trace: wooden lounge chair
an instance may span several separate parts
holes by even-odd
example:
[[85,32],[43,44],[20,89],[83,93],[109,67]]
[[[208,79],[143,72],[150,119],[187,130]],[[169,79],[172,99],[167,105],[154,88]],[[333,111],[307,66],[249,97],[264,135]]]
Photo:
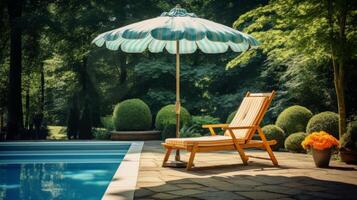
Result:
[[[192,138],[168,138],[162,144],[166,151],[162,166],[165,167],[172,150],[179,149],[191,152],[187,165],[186,170],[190,170],[192,168],[195,155],[198,152],[204,152],[224,150],[236,150],[239,154],[245,166],[249,158],[250,157],[271,160],[274,165],[279,165],[270,146],[276,144],[276,140],[267,141],[267,140],[259,125],[263,118],[276,92],[272,91],[271,93],[247,93],[236,113],[235,116],[230,124],[215,124],[203,125],[202,128],[207,128],[210,132],[211,136],[207,136]],[[244,151],[245,148],[260,148],[266,150],[270,158],[266,158],[251,156],[247,156]],[[214,129],[219,128],[225,130],[224,135],[217,135]],[[261,139],[262,140],[252,140],[252,137],[257,131]]]

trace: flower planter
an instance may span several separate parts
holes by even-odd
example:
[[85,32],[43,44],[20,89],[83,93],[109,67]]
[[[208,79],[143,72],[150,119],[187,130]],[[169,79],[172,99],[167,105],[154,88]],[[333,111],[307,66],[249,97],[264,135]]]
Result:
[[312,148],[312,154],[316,167],[321,168],[325,168],[329,166],[329,164],[331,156],[331,149],[319,150]]
[[349,164],[357,164],[357,152],[355,151],[351,151],[343,150],[341,149],[339,153],[339,155],[341,159],[341,161],[346,163]]

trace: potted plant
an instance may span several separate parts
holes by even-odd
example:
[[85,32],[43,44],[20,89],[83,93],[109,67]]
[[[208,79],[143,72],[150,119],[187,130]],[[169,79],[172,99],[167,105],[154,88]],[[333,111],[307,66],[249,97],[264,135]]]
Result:
[[331,153],[333,148],[338,146],[339,144],[338,140],[336,138],[329,134],[323,131],[319,131],[321,132],[314,132],[307,136],[302,143],[301,143],[304,149],[310,149],[312,153],[313,157],[316,167],[322,168],[327,167],[328,167],[331,156]]
[[356,164],[357,162],[357,121],[353,121],[348,124],[347,131],[342,137],[341,140],[341,146],[339,152],[339,153],[341,160],[342,161],[348,164]]

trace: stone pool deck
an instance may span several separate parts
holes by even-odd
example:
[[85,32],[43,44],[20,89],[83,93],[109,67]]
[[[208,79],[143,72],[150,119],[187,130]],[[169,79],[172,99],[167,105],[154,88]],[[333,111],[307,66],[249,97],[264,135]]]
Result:
[[[315,168],[311,155],[303,154],[297,154],[285,152],[276,152],[275,154],[281,167],[274,167],[269,160],[251,159],[248,166],[243,166],[241,160],[236,152],[228,152],[200,153],[196,155],[195,162],[196,168],[188,172],[184,169],[162,168],[161,165],[164,151],[160,144],[160,141],[146,141],[141,155],[138,181],[136,185],[135,199],[212,199],[216,200],[223,199],[335,199],[357,199],[357,165],[349,165],[336,161],[332,161],[329,169],[323,169]],[[255,150],[251,150],[246,154],[258,156],[267,156],[266,152]],[[183,150],[182,154],[182,161],[187,159],[187,154]]]

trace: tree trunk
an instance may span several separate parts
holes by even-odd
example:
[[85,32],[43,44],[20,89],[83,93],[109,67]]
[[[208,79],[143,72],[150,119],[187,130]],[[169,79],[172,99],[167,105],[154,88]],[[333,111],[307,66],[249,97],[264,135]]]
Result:
[[27,129],[29,128],[29,124],[30,110],[30,81],[29,79],[26,85],[26,89],[25,104],[25,128]]
[[334,72],[334,82],[337,99],[338,108],[339,118],[339,137],[342,138],[342,136],[345,132],[346,128],[346,110],[345,103],[344,84],[344,75],[343,64],[341,61],[338,65],[336,62],[333,62]]
[[345,0],[338,2],[340,4],[335,3],[336,9],[335,7],[335,11],[337,14],[337,18],[338,32],[335,33],[334,28],[333,13],[334,9],[333,4],[332,0],[329,0],[328,3],[328,17],[327,17],[329,25],[330,31],[330,39],[331,55],[332,63],[334,71],[334,82],[337,99],[339,118],[339,136],[341,139],[346,130],[346,107],[345,103],[344,80],[344,70],[346,59],[346,37],[345,33],[347,13],[347,1]]
[[40,88],[41,92],[40,101],[40,111],[43,115],[44,110],[45,100],[45,84],[44,69],[44,65],[42,62],[41,67],[41,81]]
[[9,79],[8,98],[8,115],[7,126],[8,130],[7,139],[15,139],[19,135],[19,131],[22,129],[23,125],[22,99],[21,96],[21,74],[22,70],[21,61],[22,53],[21,55],[22,45],[22,38],[21,27],[19,21],[22,14],[22,0],[12,0],[8,2],[8,9],[10,24],[10,61]]

